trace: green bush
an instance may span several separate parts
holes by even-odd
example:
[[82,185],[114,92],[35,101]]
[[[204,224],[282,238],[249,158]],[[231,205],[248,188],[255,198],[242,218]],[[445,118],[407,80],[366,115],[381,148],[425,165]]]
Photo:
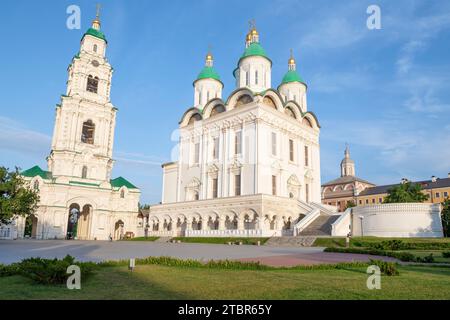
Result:
[[376,249],[385,250],[397,250],[406,249],[407,247],[407,245],[403,242],[400,240],[385,240],[387,241],[382,241],[378,243],[371,244],[370,246]]
[[22,275],[23,276],[29,278],[38,283],[45,284],[64,284],[70,274],[67,274],[67,268],[71,265],[75,265],[80,266],[81,276],[84,277],[92,273],[97,268],[97,264],[90,262],[76,262],[74,258],[68,255],[61,260],[55,259],[29,258],[17,263],[6,266],[0,266],[0,276]]
[[382,274],[384,274],[388,276],[392,276],[399,275],[399,273],[397,269],[398,264],[393,262],[388,262],[380,260],[376,260],[370,259],[369,265],[375,265],[379,267]]
[[450,251],[444,251],[443,253],[442,251],[442,256],[445,258],[450,258]]
[[416,257],[416,261],[418,262],[427,263],[432,263],[434,262],[434,258],[432,253],[431,252],[428,256],[422,257]]

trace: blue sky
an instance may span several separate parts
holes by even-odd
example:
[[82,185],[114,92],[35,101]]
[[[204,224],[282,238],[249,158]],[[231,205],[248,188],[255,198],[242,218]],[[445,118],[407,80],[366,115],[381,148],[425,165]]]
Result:
[[[293,1],[289,0],[267,1],[122,1],[104,0],[101,18],[102,28],[109,42],[107,56],[115,70],[112,89],[112,102],[119,108],[114,147],[115,166],[113,176],[124,176],[142,189],[142,203],[160,202],[161,184],[161,163],[170,160],[170,153],[175,143],[170,139],[183,112],[194,103],[192,83],[204,64],[204,57],[210,43],[215,57],[215,67],[225,84],[224,98],[234,89],[233,69],[244,49],[244,41],[249,19],[255,19],[260,35],[260,41],[273,62],[272,86],[277,87],[287,67],[289,49],[293,48],[297,61],[297,69],[307,84],[309,109],[317,115],[321,124],[321,161],[323,182],[337,177],[346,141],[350,146],[358,176],[377,184],[394,183],[405,177],[412,179],[426,179],[433,175],[445,177],[450,169],[450,1]],[[37,164],[46,169],[45,157],[49,154],[56,105],[65,89],[68,63],[79,48],[79,41],[95,15],[95,1],[10,1],[2,4],[0,36],[2,43],[0,55],[0,165],[26,169]],[[82,22],[80,31],[66,29],[66,7],[71,4],[80,5]],[[370,30],[366,28],[367,6],[377,4],[381,9],[381,30]]]

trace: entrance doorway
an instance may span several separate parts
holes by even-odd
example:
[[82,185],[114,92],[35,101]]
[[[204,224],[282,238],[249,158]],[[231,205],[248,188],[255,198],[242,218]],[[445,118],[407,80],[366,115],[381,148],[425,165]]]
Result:
[[25,223],[24,237],[27,238],[36,238],[37,232],[37,227],[38,219],[33,213],[26,218]]
[[69,210],[68,222],[67,226],[66,239],[70,240],[73,239],[77,239],[77,235],[78,221],[80,213],[80,207],[79,205],[75,203],[70,205]]
[[122,220],[118,220],[115,224],[114,239],[119,240],[123,239],[124,237],[124,222]]
[[81,240],[86,240],[90,238],[90,229],[91,221],[92,213],[91,215],[92,210],[92,206],[88,205],[84,205],[78,220],[77,234],[77,238]]

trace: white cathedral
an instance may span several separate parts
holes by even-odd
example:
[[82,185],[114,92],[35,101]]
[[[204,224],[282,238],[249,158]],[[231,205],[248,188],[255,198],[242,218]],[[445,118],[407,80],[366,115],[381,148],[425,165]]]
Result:
[[100,27],[98,15],[82,38],[80,50],[73,58],[68,68],[67,93],[61,96],[61,103],[56,106],[56,116],[50,155],[47,157],[48,171],[35,166],[21,173],[25,180],[39,193],[40,199],[37,211],[27,219],[19,218],[7,227],[3,227],[3,233],[8,232],[9,236],[21,238],[27,236],[40,239],[91,239],[106,240],[110,238],[118,239],[128,234],[139,235],[143,227],[143,220],[139,213],[140,189],[122,177],[111,179],[111,173],[114,162],[112,158],[115,123],[117,108],[110,102],[110,92],[113,69],[105,56],[107,41]]
[[277,89],[272,88],[271,66],[272,62],[260,44],[258,31],[253,25],[246,37],[244,53],[239,59],[233,74],[236,80],[236,89],[226,98],[222,98],[223,83],[214,68],[212,54],[208,53],[204,67],[194,82],[194,105],[183,114],[179,123],[178,161],[163,164],[162,204],[151,206],[148,219],[150,234],[161,236],[270,236],[297,235],[302,229],[302,218],[306,216],[324,217],[324,221],[333,220],[335,213],[332,209],[320,204],[321,200],[319,124],[315,115],[308,110],[306,85],[296,70],[296,63],[291,53],[288,63],[288,69]]

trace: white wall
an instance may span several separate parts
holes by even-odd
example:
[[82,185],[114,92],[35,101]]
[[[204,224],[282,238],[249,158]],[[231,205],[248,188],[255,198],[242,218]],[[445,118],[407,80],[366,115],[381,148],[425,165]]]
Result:
[[352,208],[352,212],[353,236],[361,236],[361,221],[360,216],[363,217],[362,227],[364,236],[391,237],[443,237],[443,232],[440,214],[440,204],[416,203],[400,203],[396,204],[383,204],[377,205],[356,207]]

